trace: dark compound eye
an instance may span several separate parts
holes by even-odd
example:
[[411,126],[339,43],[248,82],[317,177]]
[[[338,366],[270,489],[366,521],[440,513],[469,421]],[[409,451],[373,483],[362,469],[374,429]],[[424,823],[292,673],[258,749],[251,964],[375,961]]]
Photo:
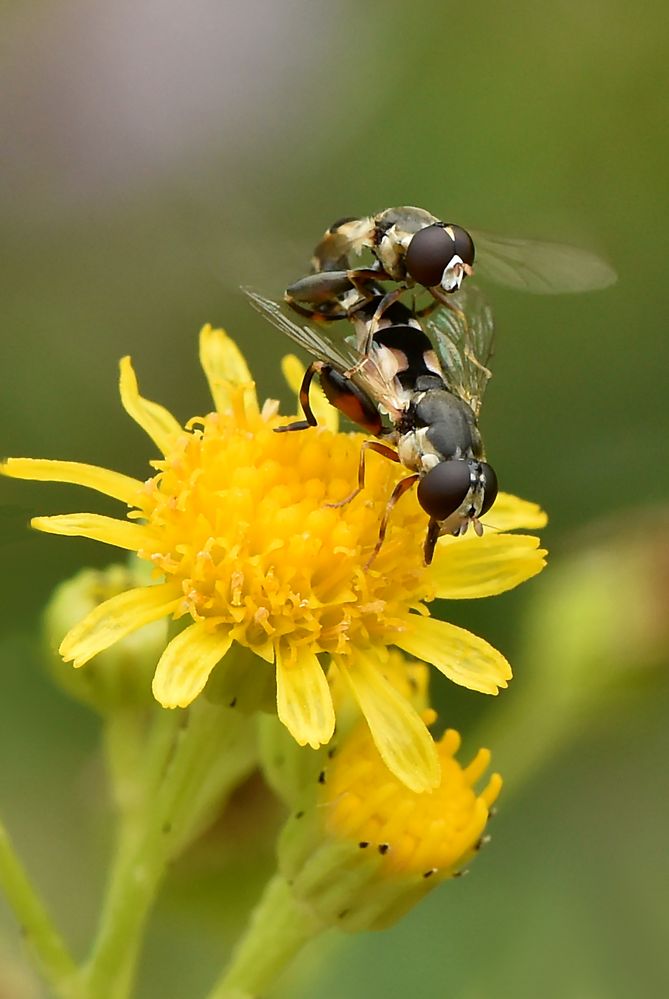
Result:
[[405,260],[405,265],[408,273],[417,283],[427,287],[439,285],[444,271],[454,254],[454,241],[440,225],[430,225],[417,232],[413,237],[408,247]]
[[498,482],[496,474],[492,467],[484,462],[480,462],[480,474],[483,479],[484,489],[484,494],[483,501],[480,512],[480,516],[484,515],[492,506],[498,494]]
[[473,265],[475,252],[473,241],[467,232],[459,226],[452,224],[433,224],[422,229],[414,235],[408,247],[405,259],[405,265],[408,273],[417,283],[427,287],[433,287],[440,284],[443,274],[454,256],[459,256],[464,263]]
[[461,258],[464,263],[473,266],[475,257],[475,249],[473,241],[471,237],[467,231],[458,225],[449,223],[445,227],[445,231],[452,234],[455,248],[454,253]]
[[469,462],[462,460],[453,460],[438,463],[418,482],[417,495],[420,505],[429,516],[439,521],[445,520],[461,506],[472,484]]

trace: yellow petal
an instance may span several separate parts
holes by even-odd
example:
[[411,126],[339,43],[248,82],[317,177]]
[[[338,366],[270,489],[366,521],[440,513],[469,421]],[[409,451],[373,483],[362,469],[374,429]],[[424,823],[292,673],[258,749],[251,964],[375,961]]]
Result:
[[336,658],[337,665],[347,679],[365,717],[375,744],[387,767],[411,790],[418,793],[431,790],[439,785],[441,777],[441,768],[436,747],[427,728],[413,707],[383,676],[382,667],[371,654],[357,652],[351,662],[346,663],[340,658]]
[[19,458],[11,458],[0,464],[0,473],[19,479],[46,481],[77,484],[91,489],[130,505],[137,499],[138,492],[142,489],[143,483],[138,480],[114,471],[78,462],[41,459]]
[[230,413],[234,407],[230,389],[240,386],[244,388],[244,407],[247,415],[258,411],[254,381],[243,356],[235,344],[222,329],[214,329],[208,324],[200,331],[200,362],[205,373],[217,411],[221,413]]
[[[310,403],[318,424],[333,432],[337,432],[339,428],[339,415],[337,409],[329,403],[320,386],[315,379],[311,384],[310,391]],[[305,368],[301,361],[294,355],[286,355],[282,360],[281,365],[283,376],[291,390],[295,392],[299,402],[299,393],[305,372]]]
[[126,356],[120,361],[120,393],[123,406],[128,414],[147,434],[164,454],[167,454],[183,431],[180,425],[168,410],[158,404],[143,398],[139,394],[137,381],[130,358]]
[[512,674],[511,667],[505,658],[487,642],[464,629],[433,618],[410,614],[408,629],[395,640],[395,644],[409,654],[432,664],[454,682],[467,688],[485,693],[496,694],[499,688],[507,686]]
[[544,527],[548,520],[547,515],[538,504],[521,499],[511,494],[499,493],[491,509],[482,519],[485,527],[494,531],[509,531],[522,528],[527,529],[539,529]]
[[228,651],[232,643],[229,631],[218,628],[214,630],[207,629],[205,622],[198,622],[191,625],[177,635],[168,645],[160,658],[153,681],[153,692],[155,697],[164,708],[187,707],[203,689],[212,670]]
[[141,525],[91,513],[36,517],[31,520],[31,526],[36,529],[48,533],[66,536],[75,536],[88,538],[128,550],[136,551],[155,548],[156,538],[148,529]]
[[92,658],[132,632],[169,614],[179,602],[181,595],[179,585],[173,582],[152,586],[139,587],[114,596],[96,607],[66,635],[58,651],[66,662],[72,661],[75,668],[82,666]]
[[322,667],[314,653],[308,648],[297,649],[294,660],[285,655],[278,646],[276,657],[277,679],[277,705],[278,717],[301,747],[308,744],[314,749],[329,742],[334,731],[335,715],[329,685]]
[[436,597],[450,599],[478,598],[499,594],[516,586],[540,572],[545,565],[546,551],[539,548],[539,538],[527,535],[488,534],[483,537],[455,538],[443,538],[438,545],[433,562],[428,571],[434,585]]

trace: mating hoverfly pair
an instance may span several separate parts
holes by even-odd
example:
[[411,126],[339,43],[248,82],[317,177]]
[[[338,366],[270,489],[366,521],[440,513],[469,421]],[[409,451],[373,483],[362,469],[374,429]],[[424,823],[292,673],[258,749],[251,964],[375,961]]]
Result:
[[[392,509],[404,493],[416,483],[418,501],[430,518],[423,549],[426,564],[430,564],[438,538],[445,534],[462,535],[471,526],[482,535],[481,517],[489,510],[497,494],[497,476],[486,460],[477,422],[489,372],[494,330],[491,311],[480,290],[465,279],[471,278],[478,244],[477,271],[511,287],[546,293],[581,291],[604,287],[616,281],[613,269],[591,253],[562,245],[504,238],[469,232],[456,224],[444,223],[422,209],[402,206],[365,218],[345,218],[332,225],[315,248],[310,273],[287,288],[281,305],[247,288],[252,306],[313,356],[299,392],[305,419],[276,429],[294,432],[317,425],[309,401],[310,382],[317,376],[329,402],[376,439],[362,443],[357,487],[341,504],[349,502],[364,489],[366,451],[372,450],[402,465],[411,473],[397,483],[389,499],[369,565],[383,543]],[[431,296],[421,309],[404,304],[402,296],[417,285]],[[348,320],[354,332],[341,336],[336,320]],[[353,266],[364,250],[372,257],[368,266]],[[301,324],[290,313],[303,317]]]

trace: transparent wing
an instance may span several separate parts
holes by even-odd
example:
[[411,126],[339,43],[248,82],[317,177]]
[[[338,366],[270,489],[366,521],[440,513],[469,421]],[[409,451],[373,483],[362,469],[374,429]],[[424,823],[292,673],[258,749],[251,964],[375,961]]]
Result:
[[244,291],[256,311],[315,358],[327,362],[343,373],[355,367],[361,360],[361,354],[352,341],[335,333],[335,328],[340,324],[334,322],[318,324],[306,322],[298,323],[291,318],[293,314],[286,305],[267,298],[249,287],[243,287]]
[[606,288],[617,281],[617,274],[609,264],[592,252],[563,244],[500,236],[477,230],[470,230],[476,246],[476,257],[475,270],[478,275],[512,288],[540,294],[573,293]]
[[468,283],[458,292],[448,297],[455,308],[442,307],[432,312],[422,323],[431,338],[444,372],[450,390],[466,402],[478,418],[484,392],[491,375],[488,365],[493,352],[494,326],[492,312],[482,292],[474,285]]
[[318,324],[306,322],[299,324],[293,320],[288,306],[267,298],[247,287],[242,289],[255,309],[273,325],[318,360],[322,360],[352,380],[375,404],[379,404],[387,414],[396,419],[407,406],[401,395],[401,389],[392,373],[386,372],[374,352],[365,355],[356,344],[361,337],[336,335],[335,328],[351,328],[343,321]]

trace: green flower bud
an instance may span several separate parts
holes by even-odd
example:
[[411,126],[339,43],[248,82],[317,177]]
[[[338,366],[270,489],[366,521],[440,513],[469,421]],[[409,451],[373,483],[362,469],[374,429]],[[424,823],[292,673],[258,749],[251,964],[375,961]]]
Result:
[[167,621],[163,619],[149,624],[130,634],[99,654],[83,669],[75,669],[60,656],[58,649],[64,635],[98,605],[129,588],[147,583],[145,566],[137,561],[126,565],[114,564],[103,570],[85,569],[58,586],[54,592],[44,614],[44,632],[46,641],[48,666],[57,684],[70,696],[104,714],[128,707],[151,706],[154,702],[151,690],[151,682],[156,664],[167,641]]

